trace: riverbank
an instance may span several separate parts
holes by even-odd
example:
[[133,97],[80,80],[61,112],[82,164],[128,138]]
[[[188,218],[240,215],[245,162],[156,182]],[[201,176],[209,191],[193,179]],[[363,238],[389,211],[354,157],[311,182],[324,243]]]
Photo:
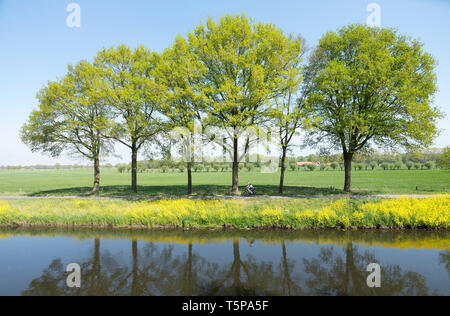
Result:
[[365,199],[346,198],[340,199],[325,198],[321,199],[227,199],[193,200],[187,199],[146,201],[142,200],[89,199],[19,200],[0,200],[0,226],[7,227],[87,227],[110,228],[161,229],[268,229],[414,229],[448,229],[450,225],[450,199],[448,194],[427,198]]
[[354,243],[372,247],[376,246],[403,249],[448,249],[450,237],[450,230],[431,231],[427,230],[418,230],[400,231],[396,230],[356,231],[348,230],[344,232],[340,230],[246,230],[191,230],[187,231],[182,229],[163,230],[110,229],[82,228],[43,228],[33,227],[29,228],[21,227],[19,228],[0,228],[0,241],[16,237],[42,237],[49,238],[60,237],[73,238],[79,241],[84,241],[93,239],[112,240],[118,240],[127,239],[150,243],[163,243],[168,244],[172,243],[183,244],[215,244],[238,240],[247,241],[250,245],[256,240],[265,245],[276,245],[282,243],[298,243],[342,246],[350,243]]
[[[33,200],[58,199],[62,200],[66,199],[95,200],[121,199],[132,200],[176,200],[180,199],[203,200],[216,200],[239,199],[251,199],[256,197],[224,195],[208,196],[191,195],[169,196],[155,196],[135,195],[107,196],[92,195],[88,196],[0,196],[0,200]],[[392,199],[405,197],[408,198],[428,198],[440,195],[438,194],[375,194],[371,195],[353,194],[337,194],[333,195],[286,195],[280,196],[258,195],[256,199],[270,199],[274,200],[281,199],[279,200],[288,199],[341,199],[345,198],[358,199]]]

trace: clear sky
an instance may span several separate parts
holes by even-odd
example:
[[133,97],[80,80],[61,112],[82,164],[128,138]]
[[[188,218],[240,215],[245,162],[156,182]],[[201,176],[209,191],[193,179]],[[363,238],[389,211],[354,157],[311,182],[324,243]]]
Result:
[[[38,105],[34,95],[48,82],[64,75],[68,64],[75,63],[82,59],[90,59],[102,48],[125,43],[132,47],[141,44],[155,51],[159,52],[171,44],[177,34],[184,35],[210,16],[216,19],[223,15],[244,13],[258,21],[272,22],[289,33],[302,34],[312,47],[327,30],[334,30],[349,23],[365,23],[369,14],[366,10],[369,3],[376,2],[381,8],[381,26],[398,28],[400,32],[421,39],[425,44],[425,50],[431,53],[440,62],[437,70],[439,89],[435,102],[448,116],[440,122],[440,128],[444,130],[434,145],[438,147],[449,145],[450,107],[450,0],[380,0],[376,1],[354,0],[200,0],[67,0],[0,0],[0,165],[52,164],[56,162],[68,163],[74,160],[66,157],[55,160],[29,151],[19,138],[19,130],[31,111]],[[66,8],[73,1],[81,6],[81,28],[69,28],[66,23],[67,15]],[[124,162],[129,160],[126,149],[118,148],[118,153],[122,154]]]

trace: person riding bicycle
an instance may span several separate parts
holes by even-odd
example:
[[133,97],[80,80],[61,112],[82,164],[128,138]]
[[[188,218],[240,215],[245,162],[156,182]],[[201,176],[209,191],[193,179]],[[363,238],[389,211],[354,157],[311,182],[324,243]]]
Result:
[[248,186],[246,188],[247,193],[250,195],[255,195],[256,193],[254,186],[249,182],[248,181]]

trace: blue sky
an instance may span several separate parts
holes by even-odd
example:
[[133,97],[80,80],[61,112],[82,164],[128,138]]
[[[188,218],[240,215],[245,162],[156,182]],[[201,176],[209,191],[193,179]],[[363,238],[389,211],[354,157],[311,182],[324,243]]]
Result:
[[[435,102],[448,116],[439,123],[441,129],[445,129],[435,143],[438,148],[449,145],[450,132],[447,128],[450,124],[450,43],[448,36],[450,29],[450,0],[389,0],[385,1],[341,0],[318,0],[314,1],[292,0],[171,0],[162,1],[148,0],[68,0],[0,0],[0,109],[2,114],[0,118],[0,165],[23,165],[53,163],[57,161],[39,154],[33,154],[20,142],[18,131],[27,118],[31,110],[37,107],[35,96],[38,90],[48,81],[64,75],[68,64],[84,59],[91,59],[101,48],[121,44],[126,44],[133,47],[140,44],[159,52],[171,44],[177,34],[184,35],[208,17],[218,18],[225,14],[244,13],[258,21],[271,22],[288,32],[302,34],[307,40],[309,45],[315,45],[320,37],[328,30],[333,30],[350,23],[364,23],[369,14],[366,10],[368,4],[374,2],[381,6],[381,26],[398,28],[400,32],[421,39],[425,44],[425,50],[431,53],[440,62],[437,70],[439,89]],[[66,24],[66,6],[74,1],[81,6],[81,28],[69,28]],[[118,153],[122,154],[124,162],[128,160],[127,150],[118,147]],[[63,157],[56,160],[65,163],[74,160]]]

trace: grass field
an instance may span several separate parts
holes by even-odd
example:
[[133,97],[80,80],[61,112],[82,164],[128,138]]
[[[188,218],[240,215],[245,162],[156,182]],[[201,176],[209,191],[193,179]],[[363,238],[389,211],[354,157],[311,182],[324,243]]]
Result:
[[[93,182],[92,169],[74,169],[72,170],[42,170],[0,171],[0,195],[7,196],[30,195],[35,196],[56,195],[89,195]],[[450,188],[450,172],[443,170],[378,170],[352,171],[352,189],[355,194],[421,194],[442,193]],[[343,193],[344,173],[340,171],[288,171],[285,180],[285,195],[304,195],[337,194]],[[167,173],[146,173],[138,174],[139,195],[184,195],[186,191],[186,173],[174,172]],[[231,190],[231,172],[202,172],[193,174],[194,195],[229,195]],[[100,196],[130,195],[130,173],[121,174],[114,169],[103,169],[101,176],[101,183],[102,187]],[[251,181],[255,186],[259,195],[278,195],[279,173],[265,174],[254,172],[242,171],[239,175],[240,185],[245,188],[247,181]]]

